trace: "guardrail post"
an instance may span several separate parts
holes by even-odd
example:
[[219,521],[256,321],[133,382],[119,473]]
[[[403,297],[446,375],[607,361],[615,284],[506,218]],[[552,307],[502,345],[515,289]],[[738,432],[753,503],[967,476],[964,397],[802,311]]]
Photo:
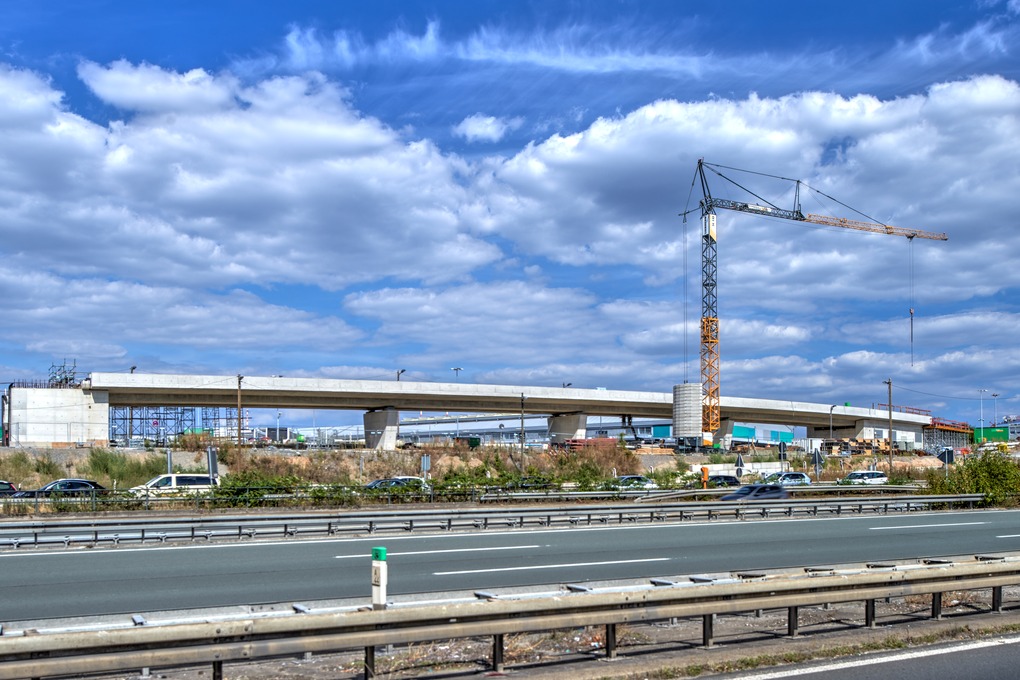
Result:
[[795,606],[788,607],[788,637],[797,637],[799,628],[799,607]]
[[212,680],[223,680],[223,661],[217,660],[212,663]]
[[364,676],[367,680],[376,676],[375,667],[375,654],[376,650],[375,647],[369,646],[371,647],[365,647],[364,666]]
[[616,624],[606,624],[605,640],[606,658],[611,660],[616,658],[616,647],[617,643],[616,634]]
[[714,628],[715,614],[705,614],[703,617],[703,645],[705,648],[709,648],[713,647],[714,641]]
[[932,618],[936,620],[942,620],[942,592],[937,592],[932,594]]
[[996,613],[1001,613],[1003,608],[1003,590],[1002,586],[994,586],[992,589],[992,611]]
[[865,602],[865,625],[869,628],[876,628],[876,603],[875,599],[867,599]]
[[504,673],[504,634],[495,634],[493,637],[493,645],[492,660],[493,672],[498,673]]

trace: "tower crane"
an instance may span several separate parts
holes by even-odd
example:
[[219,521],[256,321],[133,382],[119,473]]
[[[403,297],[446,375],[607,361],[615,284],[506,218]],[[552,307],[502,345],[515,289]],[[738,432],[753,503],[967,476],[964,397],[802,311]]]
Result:
[[[800,180],[771,176],[796,183],[793,209],[782,209],[754,194],[722,174],[717,168],[726,167],[706,163],[699,158],[696,175],[700,180],[703,196],[700,205],[702,220],[702,312],[700,332],[702,396],[702,431],[716,433],[721,426],[720,407],[720,379],[719,324],[717,305],[717,246],[716,209],[725,209],[752,214],[875,233],[906,237],[909,241],[918,238],[947,241],[947,234],[891,226],[880,223],[803,213],[800,206]],[[744,202],[712,197],[705,172],[706,169],[755,196],[761,203]],[[912,330],[913,309],[910,309]]]

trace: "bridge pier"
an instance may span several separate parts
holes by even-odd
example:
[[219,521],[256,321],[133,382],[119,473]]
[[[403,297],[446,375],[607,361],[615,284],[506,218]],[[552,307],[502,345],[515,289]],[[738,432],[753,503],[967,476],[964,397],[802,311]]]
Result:
[[378,450],[392,450],[396,449],[399,430],[399,412],[395,409],[388,408],[384,409],[369,411],[364,414],[364,428],[366,443],[366,448]]
[[587,415],[583,413],[570,413],[568,414],[556,414],[548,417],[548,428],[550,436],[550,445],[564,444],[568,439],[584,439],[587,435]]

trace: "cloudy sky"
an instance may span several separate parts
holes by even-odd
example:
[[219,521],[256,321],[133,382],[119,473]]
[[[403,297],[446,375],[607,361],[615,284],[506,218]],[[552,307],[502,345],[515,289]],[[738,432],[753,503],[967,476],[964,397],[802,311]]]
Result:
[[913,240],[720,211],[718,262],[722,395],[868,405],[886,401],[886,378],[894,382],[894,403],[977,424],[1020,411],[1020,84],[1020,0],[824,3],[809,1],[440,2],[300,0],[254,5],[240,0],[149,3],[94,0],[7,0],[0,5],[0,380],[45,378],[51,364],[75,363],[78,370],[302,376],[392,380],[447,381],[669,391],[675,383],[698,380],[701,268],[697,159],[763,174],[721,170],[735,184],[709,173],[713,196],[747,201],[749,192],[791,208],[793,184],[769,176],[800,179],[803,210],[949,234],[949,241]]

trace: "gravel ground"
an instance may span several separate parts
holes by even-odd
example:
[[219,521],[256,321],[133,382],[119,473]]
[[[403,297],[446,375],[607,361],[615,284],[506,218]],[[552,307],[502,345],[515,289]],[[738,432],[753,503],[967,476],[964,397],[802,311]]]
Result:
[[[820,658],[861,654],[884,649],[979,637],[1020,630],[1020,588],[1004,589],[1005,611],[992,614],[988,591],[969,591],[943,594],[943,620],[930,620],[931,598],[918,596],[877,603],[877,628],[865,629],[863,602],[800,609],[798,637],[788,638],[786,609],[719,617],[715,623],[715,645],[708,650],[701,645],[702,627],[701,618],[618,627],[618,659],[606,661],[602,627],[507,636],[505,651],[506,670],[502,675],[531,680],[564,679],[593,680],[696,677]],[[490,669],[491,638],[479,638],[377,650],[377,678],[400,680],[411,678],[459,678],[498,675]],[[361,651],[298,658],[287,658],[254,663],[224,665],[225,680],[273,680],[277,679],[342,680],[364,677]],[[210,667],[103,676],[109,679],[207,680],[213,676]]]

